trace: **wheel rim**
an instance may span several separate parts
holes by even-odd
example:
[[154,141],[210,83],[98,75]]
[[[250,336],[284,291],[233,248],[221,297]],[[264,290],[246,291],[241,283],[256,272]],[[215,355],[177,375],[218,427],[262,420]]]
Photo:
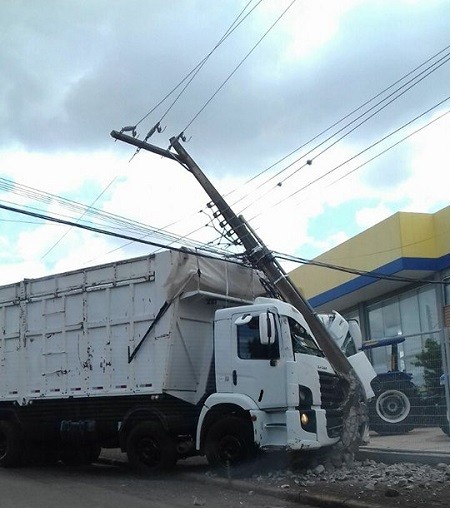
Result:
[[161,461],[162,456],[161,453],[161,449],[158,444],[156,440],[150,437],[147,437],[140,440],[139,445],[139,455],[140,461],[148,466],[153,467],[158,465]]
[[243,445],[239,438],[235,436],[231,435],[227,435],[222,438],[219,443],[218,450],[218,454],[220,459],[223,464],[233,464],[242,460],[244,456],[244,452]]
[[376,403],[376,409],[377,413],[381,419],[388,423],[393,423],[391,424],[399,423],[406,419],[410,412],[410,402],[407,396],[403,392],[396,390],[388,390],[379,396]]

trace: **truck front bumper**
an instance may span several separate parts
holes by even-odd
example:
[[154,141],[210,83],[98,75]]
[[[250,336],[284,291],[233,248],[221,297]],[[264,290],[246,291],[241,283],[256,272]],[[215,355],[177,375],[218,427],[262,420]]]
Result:
[[316,449],[335,444],[340,438],[330,438],[327,433],[327,427],[326,414],[325,410],[318,408],[314,408],[308,411],[301,411],[294,409],[290,409],[285,411],[267,412],[259,410],[250,410],[254,428],[254,438],[257,445],[262,449],[275,449],[273,448],[293,450]]

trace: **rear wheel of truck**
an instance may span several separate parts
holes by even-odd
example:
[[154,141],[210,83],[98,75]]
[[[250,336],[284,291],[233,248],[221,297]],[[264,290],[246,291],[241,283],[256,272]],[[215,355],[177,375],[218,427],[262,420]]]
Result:
[[130,466],[137,472],[145,474],[154,474],[170,470],[175,466],[177,459],[177,451],[175,442],[164,430],[158,422],[143,422],[136,425],[131,431],[127,439],[126,448],[128,458]]
[[249,461],[256,455],[257,449],[254,443],[252,424],[247,420],[233,416],[226,416],[212,425],[206,437],[205,448],[205,453],[208,461],[211,466],[226,472],[233,468],[235,469]]
[[16,467],[22,464],[22,452],[20,436],[20,432],[18,428],[14,423],[7,421],[0,421],[0,466],[5,467]]
[[400,434],[410,432],[414,427],[413,417],[415,412],[414,408],[416,403],[415,388],[413,384],[408,382],[395,382],[386,383],[383,390],[377,393],[375,398],[370,405],[370,428],[379,434],[383,435],[392,434]]

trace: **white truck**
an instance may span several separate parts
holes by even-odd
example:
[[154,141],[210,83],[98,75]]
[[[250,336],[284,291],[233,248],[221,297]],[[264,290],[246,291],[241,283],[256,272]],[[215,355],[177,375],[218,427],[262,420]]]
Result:
[[[178,251],[166,251],[156,254],[21,282],[0,287],[0,466],[11,467],[26,462],[31,450],[39,450],[40,457],[72,463],[94,461],[102,448],[120,448],[127,453],[130,464],[138,470],[149,472],[170,468],[181,458],[203,453],[213,466],[232,465],[247,460],[259,449],[310,450],[332,445],[339,440],[342,430],[342,406],[345,395],[342,383],[320,348],[303,315],[290,304],[265,297],[260,272],[236,263]],[[369,394],[368,372],[375,372],[361,351],[349,359]]]

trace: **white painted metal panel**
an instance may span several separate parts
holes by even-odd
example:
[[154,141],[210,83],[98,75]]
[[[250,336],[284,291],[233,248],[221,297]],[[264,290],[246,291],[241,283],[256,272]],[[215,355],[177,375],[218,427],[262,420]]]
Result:
[[[51,398],[120,395],[135,393],[190,392],[189,400],[196,401],[199,397],[200,384],[205,384],[213,348],[212,325],[215,307],[187,298],[181,307],[183,311],[179,316],[179,297],[185,291],[194,292],[205,289],[230,296],[252,298],[255,289],[261,288],[253,270],[219,260],[202,260],[190,254],[168,252],[21,282],[0,287],[0,398],[24,404],[36,398]],[[171,302],[169,308],[148,334],[149,329],[165,302]],[[139,346],[139,350],[130,362],[129,357]]]

